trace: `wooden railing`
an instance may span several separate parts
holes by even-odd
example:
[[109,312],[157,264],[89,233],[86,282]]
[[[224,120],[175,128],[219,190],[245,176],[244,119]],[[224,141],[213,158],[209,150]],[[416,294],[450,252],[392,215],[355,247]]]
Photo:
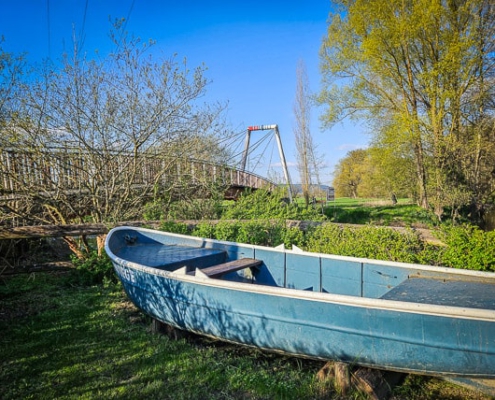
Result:
[[217,182],[227,188],[265,188],[272,190],[276,184],[258,175],[229,166],[216,164],[193,159],[166,157],[162,155],[155,155],[143,154],[137,156],[121,153],[108,153],[86,152],[75,149],[56,149],[40,151],[31,151],[15,149],[5,149],[0,151],[0,197],[5,198],[10,198],[21,192],[38,187],[45,191],[62,190],[84,190],[90,188],[94,185],[100,185],[104,182],[110,184],[123,179],[131,185],[165,185],[178,179],[187,179],[191,185],[207,182]]

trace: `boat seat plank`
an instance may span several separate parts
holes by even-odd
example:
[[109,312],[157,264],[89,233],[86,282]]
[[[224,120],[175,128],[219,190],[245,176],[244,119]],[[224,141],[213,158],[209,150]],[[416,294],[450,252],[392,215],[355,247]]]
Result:
[[225,274],[237,271],[242,269],[256,267],[261,265],[262,261],[257,259],[249,258],[240,259],[224,263],[201,269],[202,272],[209,277],[214,278],[218,278]]
[[414,277],[406,280],[392,289],[381,297],[381,299],[394,300],[419,303],[482,309],[486,309],[495,310],[495,298],[492,293],[495,293],[495,284],[478,281],[448,280],[429,278],[418,278]]

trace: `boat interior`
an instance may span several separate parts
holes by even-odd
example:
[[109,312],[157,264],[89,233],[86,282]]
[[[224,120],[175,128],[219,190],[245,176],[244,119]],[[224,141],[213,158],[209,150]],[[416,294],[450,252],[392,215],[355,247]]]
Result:
[[178,274],[199,275],[209,278],[317,292],[400,301],[495,310],[495,273],[493,278],[488,274],[466,274],[453,269],[451,273],[444,268],[427,267],[421,268],[416,265],[327,255],[208,240],[180,235],[165,236],[148,232],[122,230],[117,232],[111,239],[110,248],[117,257],[146,266]]

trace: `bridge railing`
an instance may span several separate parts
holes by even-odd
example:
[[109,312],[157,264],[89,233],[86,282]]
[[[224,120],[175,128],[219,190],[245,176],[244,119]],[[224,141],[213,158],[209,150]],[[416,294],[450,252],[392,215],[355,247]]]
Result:
[[32,151],[15,149],[0,149],[0,190],[4,196],[8,194],[23,192],[32,188],[42,188],[46,190],[85,190],[97,185],[110,184],[120,181],[126,182],[132,185],[154,185],[158,184],[167,185],[179,179],[188,181],[193,185],[208,182],[216,182],[226,187],[247,187],[255,189],[264,188],[271,190],[276,187],[275,183],[255,174],[237,169],[235,167],[192,159],[182,158],[153,154],[142,154],[135,156],[124,153],[108,153],[88,152],[71,148]]

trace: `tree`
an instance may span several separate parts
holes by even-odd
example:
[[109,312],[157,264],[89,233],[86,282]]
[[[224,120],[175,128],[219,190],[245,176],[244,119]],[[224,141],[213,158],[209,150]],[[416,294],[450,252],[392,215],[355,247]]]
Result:
[[357,198],[360,192],[360,188],[366,169],[368,162],[368,154],[367,150],[361,149],[349,151],[345,158],[340,160],[336,167],[334,180],[333,183],[337,197],[348,197]]
[[393,194],[399,197],[408,197],[413,199],[417,199],[416,186],[410,184],[415,178],[414,162],[412,158],[401,152],[401,148],[392,148],[385,146],[373,145],[368,149],[369,161],[370,164],[363,179],[363,196],[368,197],[389,197]]
[[23,55],[17,56],[11,53],[5,52],[2,47],[3,40],[0,36],[0,130],[8,121],[9,110],[12,108],[16,100],[16,93],[18,89],[19,82],[24,72],[26,67]]
[[297,67],[296,74],[297,78],[296,95],[293,109],[295,118],[295,125],[293,129],[295,138],[298,166],[303,194],[307,208],[310,203],[310,199],[313,180],[314,177],[319,185],[319,168],[315,153],[315,147],[310,129],[311,107],[310,102],[309,83],[304,62],[300,60]]
[[[474,183],[489,180],[479,164],[486,154],[484,145],[491,134],[486,131],[493,109],[493,85],[489,84],[495,68],[493,47],[495,42],[495,6],[489,0],[421,0],[413,1],[391,0],[342,0],[337,2],[340,8],[331,16],[327,34],[321,50],[324,87],[319,96],[319,102],[328,106],[323,119],[328,126],[346,117],[364,118],[387,132],[388,146],[406,148],[415,164],[415,181],[419,204],[426,209],[432,204],[440,217],[447,198],[464,188],[469,191],[472,202],[478,202],[480,197],[486,198],[493,189],[493,181],[484,193],[480,193],[481,187]],[[460,152],[463,159],[469,160],[469,172],[461,167]],[[383,131],[379,130],[374,134],[381,135]]]
[[[35,179],[17,174],[15,170],[8,171],[17,188],[15,205],[9,206],[11,211],[27,223],[64,224],[72,222],[86,222],[103,223],[123,221],[141,217],[145,203],[156,198],[172,198],[180,191],[183,197],[215,189],[216,182],[212,183],[210,174],[194,174],[194,166],[190,164],[189,156],[209,153],[211,161],[223,155],[221,146],[212,144],[215,134],[227,134],[222,119],[223,106],[217,104],[207,105],[199,102],[207,87],[203,66],[190,71],[185,60],[181,63],[174,58],[156,61],[149,55],[150,43],[144,44],[138,39],[128,38],[119,22],[113,35],[115,51],[107,57],[91,60],[79,56],[76,46],[72,58],[66,56],[61,69],[47,63],[35,76],[25,81],[18,109],[11,111],[11,123],[0,141],[0,148],[15,147],[24,161],[41,179]],[[192,172],[177,179],[177,159],[181,159],[182,168]],[[81,256],[80,246],[71,239],[66,238],[73,250]]]

